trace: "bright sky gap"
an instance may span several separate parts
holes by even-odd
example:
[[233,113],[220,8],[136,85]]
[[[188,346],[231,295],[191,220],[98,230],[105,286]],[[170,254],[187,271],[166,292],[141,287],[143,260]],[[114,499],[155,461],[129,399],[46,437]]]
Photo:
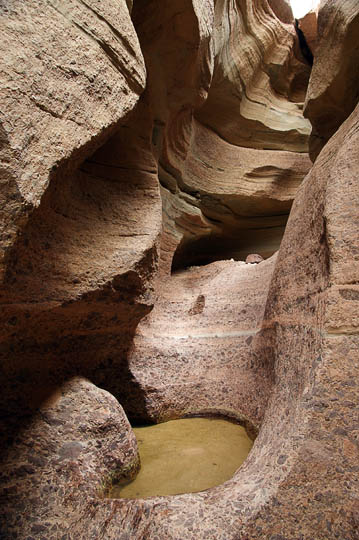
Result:
[[294,17],[298,19],[302,17],[311,10],[316,8],[319,4],[319,0],[290,0]]

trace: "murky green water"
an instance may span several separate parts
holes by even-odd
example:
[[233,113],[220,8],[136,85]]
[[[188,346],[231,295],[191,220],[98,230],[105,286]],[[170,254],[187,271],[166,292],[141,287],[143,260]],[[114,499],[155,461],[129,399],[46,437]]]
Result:
[[124,486],[114,486],[108,496],[114,498],[135,498],[162,495],[170,495],[201,491],[220,484],[231,478],[246,458],[251,448],[253,443],[242,426],[222,419],[193,418],[170,421],[162,424],[134,429],[138,443],[141,461],[141,469],[136,478],[130,483]]

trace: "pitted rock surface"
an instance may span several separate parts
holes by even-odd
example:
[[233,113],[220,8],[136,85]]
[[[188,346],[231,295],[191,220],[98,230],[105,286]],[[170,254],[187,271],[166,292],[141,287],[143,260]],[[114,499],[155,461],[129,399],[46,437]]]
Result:
[[136,439],[124,412],[114,397],[84,379],[74,378],[53,393],[17,435],[2,458],[1,473],[1,506],[0,517],[2,538],[25,538],[42,535],[49,539],[59,538],[66,534],[72,538],[72,524],[77,521],[91,519],[91,504],[102,499],[112,481],[131,478],[139,469],[139,458]]
[[[262,420],[272,385],[272,375],[266,364],[266,337],[261,332],[268,289],[275,264],[276,255],[258,265],[247,265],[241,261],[219,261],[203,267],[193,267],[175,274],[162,283],[155,308],[138,326],[128,359],[130,372],[146,397],[142,402],[126,402],[125,406],[131,417],[147,417],[156,422],[189,415],[224,415],[243,422],[252,434],[256,433]],[[228,294],[233,301],[228,304]]]

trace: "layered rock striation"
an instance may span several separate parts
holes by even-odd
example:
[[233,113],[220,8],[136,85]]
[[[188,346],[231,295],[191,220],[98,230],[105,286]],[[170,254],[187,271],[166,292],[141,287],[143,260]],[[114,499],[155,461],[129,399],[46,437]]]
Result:
[[[359,114],[358,107],[324,148],[315,165],[298,192],[278,255],[272,280],[269,289],[262,327],[266,334],[266,362],[274,382],[259,433],[249,457],[233,479],[223,485],[203,493],[148,500],[145,505],[150,511],[148,534],[154,537],[179,538],[289,538],[345,538],[355,540],[358,536],[358,516],[359,486],[356,472],[358,468],[358,363],[357,322],[355,301],[358,278],[357,232],[357,187],[353,179],[357,162],[356,154]],[[348,188],[343,195],[343,185]]]
[[[101,382],[114,360],[106,348],[110,341],[118,353],[127,349],[138,321],[152,308],[154,300],[153,278],[156,272],[161,221],[161,206],[156,164],[150,149],[150,137],[143,135],[144,126],[149,123],[147,109],[139,98],[145,88],[146,70],[136,35],[125,2],[45,2],[25,4],[15,1],[0,8],[4,29],[2,72],[2,180],[4,202],[2,225],[6,231],[2,236],[2,280],[0,295],[2,307],[1,360],[3,381],[2,418],[16,423],[14,408],[22,415],[38,405],[61,381],[79,373]],[[12,403],[13,415],[7,414],[9,399]]]
[[186,271],[176,273],[162,286],[159,298],[152,312],[139,323],[128,358],[129,368],[146,397],[145,401],[128,404],[126,408],[131,417],[141,419],[146,414],[151,421],[157,422],[186,416],[201,415],[221,415],[242,422],[253,436],[258,432],[270,393],[273,381],[266,359],[266,340],[261,331],[265,305],[276,256],[259,264],[249,264],[239,261],[219,261],[206,266],[192,267]]
[[[162,248],[161,256],[166,268],[170,266],[173,251],[178,247],[174,269],[231,256],[244,260],[248,252],[257,251],[268,257],[278,248],[292,200],[299,184],[309,169],[310,163],[306,154],[310,124],[303,118],[302,109],[310,69],[301,55],[292,20],[283,22],[275,17],[266,2],[238,2],[234,4],[221,0],[214,7],[209,3],[186,2],[179,14],[177,2],[166,5],[160,26],[153,2],[137,2],[132,14],[148,68],[148,85],[154,120],[153,144],[159,160],[159,170],[164,212]],[[267,236],[267,242],[261,242],[261,236]]]

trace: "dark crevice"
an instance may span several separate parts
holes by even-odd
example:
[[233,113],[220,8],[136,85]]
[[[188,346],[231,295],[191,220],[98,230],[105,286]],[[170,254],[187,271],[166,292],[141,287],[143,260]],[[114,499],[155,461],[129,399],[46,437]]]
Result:
[[173,258],[171,271],[174,273],[184,270],[192,266],[204,266],[216,261],[227,260],[245,261],[248,255],[253,254],[257,254],[266,259],[273,255],[279,248],[280,242],[285,228],[281,226],[272,238],[264,238],[262,242],[261,239],[264,231],[258,230],[258,237],[252,237],[252,231],[239,231],[237,236],[233,235],[228,237],[213,234],[190,240],[187,238],[179,244]]
[[295,19],[295,27],[298,38],[301,51],[304,58],[310,66],[313,66],[313,61],[314,59],[313,54],[308,44],[304,34],[302,30],[299,27],[299,23],[298,19]]

